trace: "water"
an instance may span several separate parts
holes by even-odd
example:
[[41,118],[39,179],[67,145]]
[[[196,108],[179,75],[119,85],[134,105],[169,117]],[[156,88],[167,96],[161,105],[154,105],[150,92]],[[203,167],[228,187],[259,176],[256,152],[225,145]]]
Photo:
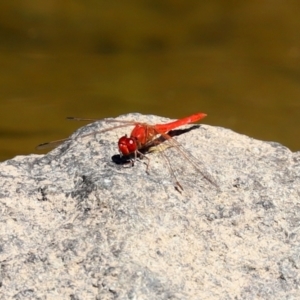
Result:
[[296,2],[262,2],[244,1],[238,4],[220,1],[132,1],[124,3],[101,1],[51,1],[41,2],[36,0],[28,2],[11,1],[0,5],[0,92],[0,161],[18,155],[36,153],[34,147],[44,141],[66,137],[82,124],[65,121],[65,117],[72,116],[101,118],[112,117],[131,112],[159,115],[172,118],[180,118],[202,110],[209,115],[203,123],[226,127],[259,139],[277,141],[294,150],[300,150],[299,132],[300,124],[300,5]]

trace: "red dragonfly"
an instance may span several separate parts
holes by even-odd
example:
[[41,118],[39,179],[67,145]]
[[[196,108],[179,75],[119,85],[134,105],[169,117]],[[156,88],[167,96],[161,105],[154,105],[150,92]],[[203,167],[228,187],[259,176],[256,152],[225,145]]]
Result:
[[[169,147],[175,147],[187,161],[189,161],[202,175],[209,182],[217,187],[217,185],[211,175],[200,168],[199,160],[193,157],[174,139],[168,134],[172,130],[181,126],[198,121],[207,116],[205,113],[197,113],[190,116],[168,123],[151,125],[146,123],[142,123],[134,121],[107,119],[104,121],[113,122],[117,122],[121,124],[96,132],[89,133],[81,136],[82,138],[97,133],[101,133],[118,128],[129,126],[134,126],[129,138],[126,134],[120,138],[118,142],[118,146],[121,157],[122,156],[130,157],[130,155],[134,155],[134,159],[130,159],[132,165],[138,156],[148,159],[147,170],[147,173],[150,161],[151,160],[140,151],[147,150],[151,150],[161,143],[166,140],[169,142]],[[70,138],[44,143],[37,146],[36,149],[41,149],[58,146],[64,142],[70,140]],[[183,189],[176,177],[175,173],[167,156],[163,155],[167,163],[167,165],[172,176],[175,181],[175,188],[179,191]],[[95,119],[91,119],[68,117],[69,120],[84,121],[98,121]],[[158,147],[158,151],[161,151]]]

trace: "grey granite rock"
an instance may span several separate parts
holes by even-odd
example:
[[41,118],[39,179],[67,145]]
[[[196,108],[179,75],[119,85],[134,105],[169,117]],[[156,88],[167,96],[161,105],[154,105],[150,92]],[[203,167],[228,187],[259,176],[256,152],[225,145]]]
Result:
[[[130,132],[130,128],[122,128],[81,138],[84,134],[112,126],[103,120],[79,129],[62,145],[45,155],[19,156],[0,164],[0,259],[1,263],[0,286],[0,299],[300,299],[300,152],[293,153],[282,145],[276,143],[259,141],[223,128],[212,127],[207,125],[185,126],[191,130],[177,131],[174,138],[198,160],[200,172],[179,155],[176,147],[168,147],[165,151],[183,189],[181,193],[176,190],[164,158],[160,150],[146,155],[150,158],[149,175],[145,172],[148,159],[138,159],[133,166],[118,164],[117,139],[121,136]],[[132,114],[120,117],[154,124],[169,121],[160,117]],[[202,175],[210,174],[217,187]]]

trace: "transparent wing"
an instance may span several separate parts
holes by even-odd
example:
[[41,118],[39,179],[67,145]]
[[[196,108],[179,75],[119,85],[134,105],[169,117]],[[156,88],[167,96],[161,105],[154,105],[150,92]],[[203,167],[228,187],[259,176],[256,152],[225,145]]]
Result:
[[[155,145],[155,141],[151,141],[148,146],[150,146],[149,151],[151,152],[156,151],[165,151],[166,149],[171,147],[176,149],[176,150],[181,156],[182,157],[194,167],[196,171],[198,171],[208,182],[214,186],[219,189],[219,186],[216,181],[213,177],[207,170],[205,167],[205,163],[200,159],[194,156],[187,150],[175,139],[168,134],[167,133],[157,132],[157,133],[161,135],[166,142],[168,146],[164,146],[164,143],[156,145]],[[169,169],[175,181],[177,186],[181,189],[183,189],[179,183],[173,170],[172,165],[169,160],[167,156],[168,155],[163,155]],[[154,143],[154,147],[153,145],[152,147],[150,143]]]
[[108,118],[104,119],[96,119],[86,118],[70,117],[65,118],[68,120],[77,121],[90,121],[88,122],[104,121],[110,123],[123,123],[123,125],[127,124],[127,126],[139,124],[143,124],[144,123],[134,121],[132,120],[120,120]]
[[40,144],[39,145],[35,147],[35,149],[40,150],[48,148],[53,148],[58,146],[67,141],[72,140],[69,138],[64,138],[66,139],[54,140],[56,141],[47,142]]
[[[101,119],[104,121],[110,123],[120,123],[119,125],[113,126],[102,130],[96,131],[98,130],[80,136],[80,138],[84,138],[93,135],[106,132],[112,130],[119,128],[127,127],[129,126],[133,126],[141,123],[133,121],[125,120],[105,119]],[[71,138],[64,138],[66,139],[61,139],[53,141],[43,143],[36,146],[36,149],[39,150],[49,148],[53,148],[58,146],[67,141],[71,140]],[[67,117],[68,120],[83,121],[99,121],[101,120],[93,119],[80,118],[72,117]]]

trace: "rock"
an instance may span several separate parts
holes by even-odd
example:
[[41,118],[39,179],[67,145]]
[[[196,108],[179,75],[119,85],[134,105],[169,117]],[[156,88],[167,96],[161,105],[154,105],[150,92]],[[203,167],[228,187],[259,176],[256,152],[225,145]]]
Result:
[[[115,125],[103,120],[78,129],[64,144],[45,155],[19,156],[0,164],[1,238],[0,248],[1,272],[0,299],[223,299],[300,299],[300,152],[293,153],[278,143],[259,141],[223,128],[201,125],[190,125],[183,127],[190,130],[175,131],[175,139],[188,150],[191,161],[198,160],[199,170],[194,168],[190,162],[178,154],[175,147],[147,154],[150,159],[148,174],[146,170],[147,159],[138,159],[133,166],[120,164],[116,142],[120,136],[130,132],[130,128],[122,128],[84,137],[88,133]],[[132,119],[153,124],[167,122],[166,118],[129,114],[119,119]],[[179,192],[174,186],[175,179],[171,177],[162,153],[166,153],[183,190]]]

